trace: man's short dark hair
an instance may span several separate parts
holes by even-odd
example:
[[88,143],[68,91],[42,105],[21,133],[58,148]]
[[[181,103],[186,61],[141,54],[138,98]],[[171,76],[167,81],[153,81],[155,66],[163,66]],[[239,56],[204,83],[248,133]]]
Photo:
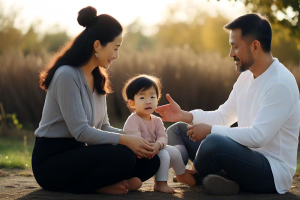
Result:
[[237,29],[241,29],[242,33],[242,38],[245,39],[249,40],[251,42],[255,40],[259,41],[264,52],[271,52],[272,31],[271,26],[269,22],[265,17],[261,17],[260,15],[256,14],[246,14],[225,25],[223,29],[230,30]]

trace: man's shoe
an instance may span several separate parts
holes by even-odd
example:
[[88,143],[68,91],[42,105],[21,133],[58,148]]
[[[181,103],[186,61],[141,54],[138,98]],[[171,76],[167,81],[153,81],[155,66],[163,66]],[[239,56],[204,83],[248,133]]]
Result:
[[235,182],[231,180],[225,178],[221,176],[213,174],[210,174],[203,179],[202,186],[205,191],[210,194],[215,195],[235,195],[239,193],[240,189],[239,185]]
[[177,177],[175,176],[173,176],[173,182],[178,182]]

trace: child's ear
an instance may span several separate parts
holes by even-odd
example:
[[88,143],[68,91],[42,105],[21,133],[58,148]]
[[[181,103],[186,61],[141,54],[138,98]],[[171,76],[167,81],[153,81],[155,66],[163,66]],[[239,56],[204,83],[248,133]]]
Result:
[[128,102],[128,103],[131,108],[135,108],[135,104],[133,100],[129,99]]

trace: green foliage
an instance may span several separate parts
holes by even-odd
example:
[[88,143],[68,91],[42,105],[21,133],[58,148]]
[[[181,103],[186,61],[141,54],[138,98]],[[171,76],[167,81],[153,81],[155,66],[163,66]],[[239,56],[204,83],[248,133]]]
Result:
[[43,38],[41,42],[44,46],[48,52],[54,52],[58,50],[62,45],[70,39],[66,32],[64,31],[60,31],[56,33],[46,33]]
[[35,30],[34,25],[31,25],[27,32],[26,33],[22,35],[21,43],[20,44],[20,48],[19,50],[24,52],[25,54],[29,54],[31,52],[38,52],[43,48],[42,45],[38,39],[38,34]]
[[[18,131],[22,129],[23,125],[21,124],[17,118],[17,115],[15,114],[6,114],[5,117],[6,117],[6,121],[10,122],[8,124],[8,126],[12,128],[16,128]],[[2,117],[0,117],[0,120],[2,124],[3,119],[2,121]]]
[[[245,5],[249,12],[255,12],[260,13],[267,16],[271,22],[272,23],[277,23],[285,27],[298,32],[300,31],[299,26],[300,1],[298,0],[270,0],[266,1],[258,0],[246,0]],[[285,17],[282,19],[278,19],[278,15],[280,15],[281,14]]]
[[31,156],[33,148],[33,140],[31,140],[29,144],[25,148],[23,140],[9,137],[1,137],[0,144],[0,168],[20,168],[24,169],[26,168],[30,169],[31,167]]

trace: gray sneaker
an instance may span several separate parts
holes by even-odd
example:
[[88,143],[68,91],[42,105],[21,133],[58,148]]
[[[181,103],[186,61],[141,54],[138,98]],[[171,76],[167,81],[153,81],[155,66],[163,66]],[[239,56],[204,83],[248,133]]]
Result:
[[210,174],[203,179],[202,186],[205,191],[210,194],[215,195],[235,195],[239,193],[240,189],[239,185],[235,182],[231,180],[225,178],[221,176],[213,174]]

